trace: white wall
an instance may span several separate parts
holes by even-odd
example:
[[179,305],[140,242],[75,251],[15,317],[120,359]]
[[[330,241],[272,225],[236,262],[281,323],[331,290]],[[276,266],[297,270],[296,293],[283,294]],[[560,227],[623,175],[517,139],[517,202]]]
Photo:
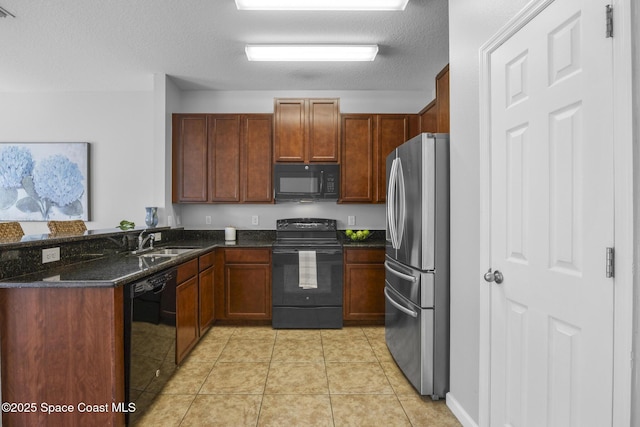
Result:
[[[340,109],[342,113],[417,113],[435,98],[435,94],[431,91],[423,91],[186,91],[182,92],[181,112],[188,113],[274,113],[274,98],[310,98],[314,97],[323,98],[340,98]],[[429,86],[433,86],[436,77],[431,75]],[[441,70],[447,63],[446,57],[442,62]]]
[[479,338],[479,275],[482,270],[479,259],[479,217],[480,211],[479,188],[480,175],[479,168],[479,47],[526,4],[527,0],[458,0],[449,2],[449,18],[451,121],[451,337],[450,399],[464,412],[463,417],[467,425],[479,422]]
[[[631,23],[632,39],[635,42],[633,46],[633,87],[632,92],[633,96],[634,138],[634,176],[635,182],[639,182],[640,178],[640,149],[638,148],[640,143],[640,4],[633,0],[630,4],[632,11]],[[634,282],[634,331],[633,335],[634,343],[634,353],[632,387],[631,426],[640,427],[640,406],[636,403],[640,401],[640,292],[640,285]],[[635,222],[635,251],[636,255],[640,254],[640,240],[638,230],[640,230],[640,218],[636,217]],[[640,213],[640,195],[635,194],[635,211]],[[637,270],[640,260],[634,260],[634,266]]]
[[[91,219],[88,224],[89,229],[112,228],[124,218],[144,225],[145,207],[155,202],[154,196],[153,92],[85,92],[79,93],[0,93],[0,142],[90,142],[90,211]],[[39,234],[49,232],[45,222],[22,222],[26,234]]]
[[[275,97],[335,97],[340,98],[340,109],[342,113],[417,113],[431,101],[434,95],[428,92],[404,91],[247,91],[231,92],[209,91],[185,91],[180,94],[180,113],[273,113]],[[178,207],[181,212],[179,225],[195,229],[220,228],[231,224],[240,229],[274,229],[276,219],[296,217],[320,217],[337,219],[339,229],[347,228],[347,216],[356,216],[356,225],[352,228],[385,229],[384,205],[354,204],[340,204],[324,202],[302,205],[289,203],[272,205],[182,205]],[[258,215],[260,219],[257,226],[251,224],[252,215]],[[206,216],[211,216],[211,225],[206,224]],[[446,64],[446,59],[442,64],[442,69]],[[435,75],[430,80],[435,81]]]

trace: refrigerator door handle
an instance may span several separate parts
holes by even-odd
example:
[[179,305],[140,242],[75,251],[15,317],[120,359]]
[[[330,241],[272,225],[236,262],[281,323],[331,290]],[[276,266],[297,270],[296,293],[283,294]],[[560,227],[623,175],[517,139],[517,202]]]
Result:
[[392,274],[405,280],[408,281],[415,283],[417,280],[417,278],[413,276],[400,272],[394,269],[388,261],[385,261],[384,265],[386,270]]
[[412,317],[417,318],[418,314],[418,313],[407,308],[401,305],[392,299],[388,292],[387,287],[384,288],[384,293],[386,298],[389,302],[389,303],[402,312]]
[[402,244],[404,231],[404,227],[406,218],[406,196],[405,187],[404,176],[401,159],[398,157],[398,166],[396,170],[397,178],[397,182],[399,197],[398,218],[396,219],[397,235],[397,246],[399,249]]
[[392,246],[394,249],[397,248],[396,221],[395,193],[396,187],[397,158],[393,160],[389,176],[389,179],[387,195],[387,215],[389,230]]

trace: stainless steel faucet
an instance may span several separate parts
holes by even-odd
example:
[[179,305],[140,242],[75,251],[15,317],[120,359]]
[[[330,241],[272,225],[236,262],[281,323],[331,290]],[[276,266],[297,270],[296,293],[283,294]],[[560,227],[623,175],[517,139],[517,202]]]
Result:
[[146,228],[139,234],[138,239],[138,246],[135,252],[136,253],[142,252],[144,250],[144,246],[148,240],[150,242],[149,247],[147,250],[149,250],[153,249],[153,245],[155,237],[156,236],[152,233],[149,234],[145,237],[143,237],[145,232],[147,232]]

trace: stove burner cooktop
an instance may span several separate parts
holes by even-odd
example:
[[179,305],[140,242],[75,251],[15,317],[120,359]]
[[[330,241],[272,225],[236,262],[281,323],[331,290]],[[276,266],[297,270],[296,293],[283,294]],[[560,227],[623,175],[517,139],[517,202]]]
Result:
[[332,219],[306,218],[294,218],[277,220],[276,229],[276,239],[275,246],[333,246],[340,245],[337,236],[337,227],[336,220]]
[[292,219],[283,219],[277,220],[276,231],[282,231],[289,230],[293,231],[298,230],[333,231],[337,231],[336,220],[330,219],[308,218],[294,218]]

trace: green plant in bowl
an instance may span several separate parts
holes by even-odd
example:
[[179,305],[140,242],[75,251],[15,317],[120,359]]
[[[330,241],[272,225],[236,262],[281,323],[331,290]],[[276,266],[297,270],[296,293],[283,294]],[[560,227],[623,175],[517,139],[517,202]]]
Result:
[[122,230],[129,230],[134,228],[136,223],[125,220],[122,220],[118,226],[116,226],[116,228],[120,228]]

